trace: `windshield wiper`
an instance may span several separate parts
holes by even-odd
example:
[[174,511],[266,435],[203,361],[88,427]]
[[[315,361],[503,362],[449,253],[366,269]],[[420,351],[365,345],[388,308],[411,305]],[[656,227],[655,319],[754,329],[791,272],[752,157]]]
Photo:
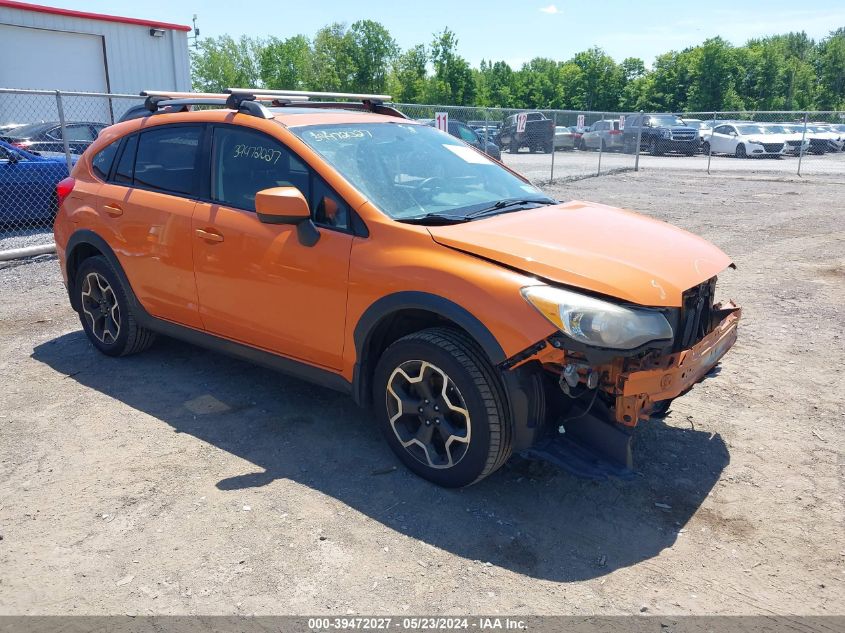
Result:
[[464,216],[468,219],[472,219],[487,215],[492,215],[507,212],[508,209],[515,211],[520,209],[513,207],[522,207],[529,204],[535,204],[540,206],[557,204],[556,201],[546,198],[535,198],[527,199],[507,199],[501,200],[487,207],[472,212]]
[[396,220],[405,223],[425,225],[444,225],[465,222],[469,221],[468,216],[443,214],[432,212],[423,215],[404,218],[399,218]]

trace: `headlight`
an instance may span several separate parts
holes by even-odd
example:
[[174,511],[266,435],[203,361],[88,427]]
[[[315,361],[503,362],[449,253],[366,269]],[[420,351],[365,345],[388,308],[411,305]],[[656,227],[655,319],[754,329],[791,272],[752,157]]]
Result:
[[592,346],[626,350],[636,348],[651,341],[673,339],[673,330],[663,314],[652,310],[628,308],[574,292],[546,285],[524,287],[521,291],[524,297],[544,316],[564,333],[575,340]]
[[748,142],[752,144],[756,144],[761,145],[763,144],[763,142],[759,140],[756,140],[750,139]]

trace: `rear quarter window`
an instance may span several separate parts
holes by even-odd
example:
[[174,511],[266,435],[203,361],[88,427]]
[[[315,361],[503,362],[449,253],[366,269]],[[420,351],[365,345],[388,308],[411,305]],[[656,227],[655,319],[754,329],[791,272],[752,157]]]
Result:
[[92,169],[95,175],[102,180],[107,180],[119,146],[119,142],[113,142],[98,152],[94,157],[92,161]]

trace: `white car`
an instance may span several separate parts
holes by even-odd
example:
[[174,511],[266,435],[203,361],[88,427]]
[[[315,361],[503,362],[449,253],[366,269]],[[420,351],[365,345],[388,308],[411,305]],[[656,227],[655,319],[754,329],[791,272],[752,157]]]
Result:
[[554,143],[554,150],[563,149],[574,149],[576,142],[576,134],[569,127],[561,126],[555,126]]
[[723,154],[733,155],[739,158],[772,156],[781,157],[786,151],[786,144],[783,139],[779,140],[775,137],[770,136],[761,125],[753,123],[732,123],[717,125],[711,133],[707,134],[702,144],[702,153]]
[[810,146],[810,139],[806,137],[800,131],[796,131],[785,124],[773,123],[761,123],[760,125],[770,136],[766,138],[777,137],[777,140],[783,140],[786,145],[786,153],[791,154],[808,153]]

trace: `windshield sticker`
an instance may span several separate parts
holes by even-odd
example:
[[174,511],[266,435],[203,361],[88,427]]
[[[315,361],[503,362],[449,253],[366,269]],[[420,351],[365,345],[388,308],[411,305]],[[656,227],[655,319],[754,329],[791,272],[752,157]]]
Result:
[[306,132],[310,139],[316,142],[330,142],[367,139],[372,138],[372,133],[367,130],[354,129],[350,130],[342,130],[330,132],[326,130]]
[[233,158],[250,158],[274,164],[277,163],[282,154],[281,150],[276,150],[269,147],[255,146],[248,146],[244,144],[235,145]]
[[468,163],[479,164],[492,164],[492,162],[483,155],[469,147],[460,145],[444,144],[443,147],[444,147]]

